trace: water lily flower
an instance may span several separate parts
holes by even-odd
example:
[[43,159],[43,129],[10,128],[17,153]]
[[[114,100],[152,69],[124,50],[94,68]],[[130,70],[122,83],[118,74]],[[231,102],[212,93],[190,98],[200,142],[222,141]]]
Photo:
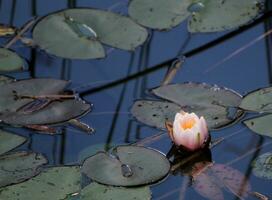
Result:
[[205,147],[210,137],[208,130],[207,123],[203,116],[199,118],[195,113],[187,113],[182,111],[182,112],[176,114],[175,117],[173,124],[166,122],[166,126],[168,130],[169,135],[171,139],[175,144],[175,145],[180,146],[184,148],[189,151],[194,151]]

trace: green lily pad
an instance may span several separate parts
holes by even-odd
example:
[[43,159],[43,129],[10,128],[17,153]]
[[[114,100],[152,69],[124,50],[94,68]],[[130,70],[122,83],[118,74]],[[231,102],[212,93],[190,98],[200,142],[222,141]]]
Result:
[[165,30],[170,29],[176,26],[186,19],[186,18],[190,16],[190,12],[186,8],[191,4],[191,0],[166,0],[168,1],[162,0],[131,0],[129,6],[129,15],[137,22],[149,28],[161,30]]
[[22,182],[38,174],[40,171],[39,167],[47,163],[47,159],[42,155],[37,153],[19,152],[16,152],[10,154],[4,155],[0,157],[0,187],[6,186],[12,184]]
[[26,138],[12,133],[1,130],[0,131],[0,155],[1,155],[11,150],[12,150],[17,147],[24,143],[26,140]]
[[5,84],[10,83],[14,81],[14,79],[8,76],[0,75],[0,86]]
[[60,93],[66,88],[69,82],[61,80],[53,79],[26,79],[28,80],[24,80],[18,81],[3,85],[0,85],[0,112],[1,114],[6,113],[11,112],[15,112],[20,108],[28,103],[32,102],[34,100],[30,99],[21,98],[17,98],[15,97],[26,95],[34,96],[45,95],[59,94]]
[[272,112],[272,87],[268,87],[266,88],[262,88],[255,91],[251,92],[244,97],[241,102],[240,107],[241,108],[248,111],[261,112]]
[[117,200],[150,200],[151,198],[151,192],[149,187],[139,187],[131,188],[117,187],[107,186],[96,183],[93,183],[82,189],[80,195],[80,200],[110,200],[108,199]]
[[192,105],[212,105],[224,107],[238,107],[240,104],[242,99],[241,95],[234,91],[227,88],[221,87],[216,86],[218,85],[210,85],[203,83],[193,83],[189,83],[179,84],[174,84],[162,86],[154,89],[152,91],[155,95],[161,98],[166,99],[175,103],[183,107]]
[[103,184],[117,186],[136,186],[150,184],[155,182],[163,178],[168,174],[170,167],[170,163],[164,155],[157,151],[148,148],[135,146],[118,146],[113,150],[114,157],[104,152],[100,152],[93,156],[85,160],[82,167],[82,172],[90,178],[95,181]]
[[250,22],[256,18],[260,14],[262,10],[261,5],[265,0],[233,0],[221,1],[211,0],[213,1],[206,0],[202,0],[204,7],[198,12],[194,12],[190,20],[189,19],[189,24],[188,28],[190,32],[210,32],[223,31],[239,27]]
[[256,158],[252,163],[253,173],[258,177],[271,180],[272,178],[272,153],[270,152],[268,152]]
[[272,137],[272,123],[271,125],[272,119],[272,114],[267,114],[269,115],[266,115],[249,119],[242,122],[246,125],[246,126],[254,132],[259,134],[262,135]]
[[51,103],[43,109],[36,111],[32,113],[25,113],[24,111],[10,112],[1,116],[0,117],[4,123],[8,124],[24,126],[29,125],[45,125],[60,124],[69,121],[70,119],[74,119],[82,116],[90,111],[91,105],[84,102],[85,101],[79,100],[67,100],[63,101],[56,101]]
[[173,121],[176,113],[182,110],[186,112],[193,112],[200,116],[204,116],[207,122],[209,129],[216,129],[224,127],[236,121],[242,114],[241,110],[236,109],[239,105],[241,101],[241,96],[237,93],[229,89],[212,85],[193,83],[187,83],[183,84],[176,84],[164,86],[151,90],[155,95],[166,100],[170,101],[170,102],[154,100],[140,100],[135,102],[131,110],[132,113],[135,118],[145,124],[161,129],[165,129],[165,121]]
[[105,57],[105,53],[102,44],[105,44],[117,48],[131,51],[140,45],[144,43],[147,38],[148,34],[147,30],[137,24],[129,18],[115,13],[96,9],[68,9],[63,11],[52,14],[42,19],[35,27],[33,33],[34,41],[43,49],[49,53],[57,56],[66,58],[83,59],[101,58]]
[[22,183],[6,187],[0,190],[0,199],[5,199],[28,200],[49,200],[47,199],[54,200],[60,200],[65,199],[68,195],[80,191],[80,182],[81,178],[80,171],[79,167],[75,166],[66,166],[64,167],[54,167],[46,169],[41,173],[35,177],[29,180]]
[[4,72],[19,71],[23,69],[24,64],[24,60],[19,56],[15,53],[9,50],[4,48],[0,48],[0,72]]
[[255,19],[262,10],[261,4],[265,1],[263,0],[230,0],[226,1],[206,0],[171,0],[167,1],[159,0],[132,0],[129,6],[129,13],[132,18],[140,24],[150,28],[162,30],[165,29],[170,29],[176,26],[190,16],[188,26],[188,30],[191,32],[212,32],[229,30],[246,24]]

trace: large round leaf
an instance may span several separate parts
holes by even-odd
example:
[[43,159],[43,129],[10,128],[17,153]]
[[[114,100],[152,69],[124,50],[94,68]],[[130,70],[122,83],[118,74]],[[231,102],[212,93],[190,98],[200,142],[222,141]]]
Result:
[[24,80],[18,81],[3,85],[0,85],[0,117],[1,119],[1,114],[11,112],[15,112],[20,108],[30,102],[34,100],[31,99],[27,99],[17,98],[18,96],[27,95],[33,96],[46,95],[58,94],[62,92],[66,87],[69,82],[61,80],[53,79],[27,79],[29,80]]
[[49,168],[45,170],[37,176],[25,182],[18,184],[6,187],[0,190],[0,199],[4,199],[29,200],[63,200],[67,195],[80,191],[80,182],[81,178],[80,171],[79,167],[75,166],[68,166],[64,167],[55,167]]
[[8,124],[19,125],[44,125],[57,124],[69,121],[71,119],[73,119],[81,116],[90,111],[91,105],[84,102],[85,101],[79,100],[66,100],[64,101],[56,101],[51,103],[43,109],[36,111],[32,113],[25,113],[24,111],[10,112],[1,116],[0,117],[4,123]]
[[155,29],[164,30],[170,29],[178,25],[190,15],[190,12],[186,9],[191,3],[192,0],[137,0],[131,0],[129,7],[129,15],[137,22],[147,27]]
[[80,194],[80,200],[110,200],[108,199],[117,200],[150,200],[151,198],[151,192],[149,187],[139,187],[131,188],[117,187],[107,186],[96,183],[92,183],[83,189]]
[[100,152],[84,161],[82,169],[83,173],[95,181],[99,182],[104,184],[118,186],[133,186],[149,184],[153,183],[161,179],[167,175],[170,168],[170,164],[166,157],[160,153],[154,150],[147,148],[135,146],[118,146],[114,151],[114,157],[104,152]]
[[176,113],[181,111],[181,107],[173,103],[160,101],[144,100],[139,100],[134,103],[134,104],[131,110],[132,113],[135,118],[139,121],[150,126],[155,127],[161,129],[165,129],[165,122],[168,121],[174,121],[174,118]]
[[171,0],[167,1],[161,0],[132,0],[129,7],[129,13],[131,17],[141,24],[150,28],[162,30],[163,29],[170,29],[174,27],[190,16],[188,28],[190,32],[209,32],[222,31],[238,27],[248,23],[258,16],[261,10],[261,4],[264,0],[229,0],[225,1],[215,0]]
[[154,89],[151,91],[157,96],[166,99],[175,103],[183,107],[185,106],[204,105],[202,106],[211,105],[217,105],[223,107],[239,107],[241,100],[241,96],[234,91],[227,88],[221,87],[216,86],[218,85],[210,85],[203,83],[185,83],[183,84],[174,84],[162,86]]
[[4,155],[0,157],[0,187],[1,187],[12,184],[22,182],[38,174],[40,171],[39,167],[47,163],[47,159],[42,155],[37,153],[17,152],[16,153],[12,153],[7,155]]
[[252,165],[253,169],[253,173],[258,177],[272,180],[272,153],[270,152],[268,152],[258,157],[253,161]]
[[199,12],[194,12],[189,22],[189,32],[210,32],[223,31],[235,28],[243,25],[248,23],[257,17],[261,10],[261,4],[264,0],[200,0],[204,5],[203,9],[199,10]]
[[14,134],[1,130],[0,131],[0,155],[5,153],[13,149],[22,144],[26,141],[26,138],[18,135]]
[[24,63],[23,59],[15,53],[9,50],[4,48],[0,48],[0,73],[1,71],[3,72],[18,71],[23,69]]
[[268,87],[266,88],[258,89],[258,90],[251,92],[244,97],[239,107],[245,110],[259,112],[271,112],[272,110],[272,87]]
[[41,20],[34,29],[33,34],[34,41],[43,49],[50,53],[60,57],[84,59],[95,58],[101,58],[105,56],[104,50],[101,43],[125,50],[133,50],[144,42],[147,38],[148,34],[147,30],[137,24],[129,18],[121,15],[106,11],[95,9],[68,9],[48,16]]
[[254,132],[259,134],[262,135],[272,137],[272,123],[271,125],[272,119],[272,114],[267,114],[269,115],[266,115],[249,119],[244,121],[243,123],[250,129]]
[[165,121],[173,121],[176,113],[182,110],[186,112],[193,112],[200,116],[204,116],[208,124],[209,129],[215,129],[223,127],[233,122],[242,115],[241,111],[236,109],[239,105],[241,101],[241,96],[237,93],[229,89],[212,85],[193,83],[186,83],[184,84],[176,84],[163,86],[152,90],[155,95],[172,102],[145,100],[140,100],[135,102],[131,111],[134,117],[143,123],[158,128],[165,128]]

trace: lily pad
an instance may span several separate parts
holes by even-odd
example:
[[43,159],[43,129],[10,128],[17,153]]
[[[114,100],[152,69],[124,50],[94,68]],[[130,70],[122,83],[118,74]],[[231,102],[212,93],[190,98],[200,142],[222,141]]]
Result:
[[38,174],[40,171],[39,167],[47,163],[47,159],[42,155],[37,153],[19,152],[16,152],[10,154],[1,156],[0,159],[0,187],[6,186],[12,184],[22,182]]
[[241,103],[240,108],[241,108],[248,111],[261,112],[272,112],[272,87],[268,87],[266,88],[262,88],[255,91],[251,92],[244,97]]
[[8,76],[0,75],[0,86],[5,84],[10,83],[14,81],[14,79]]
[[143,123],[161,129],[165,129],[165,121],[173,121],[176,113],[182,110],[188,112],[193,112],[200,116],[204,116],[208,124],[209,129],[216,129],[224,127],[233,122],[242,115],[242,111],[235,108],[239,106],[242,97],[237,93],[229,89],[212,85],[193,83],[186,83],[184,84],[176,84],[164,86],[151,90],[155,95],[171,102],[154,100],[140,100],[135,102],[131,110],[134,117]]
[[253,161],[252,165],[253,169],[253,173],[258,177],[271,180],[272,178],[272,153],[270,152],[268,152],[258,157]]
[[15,112],[20,108],[28,103],[29,103],[34,100],[32,99],[20,98],[17,97],[29,95],[32,96],[47,95],[58,94],[62,92],[67,86],[69,82],[61,80],[53,79],[27,79],[29,80],[24,80],[18,81],[3,85],[0,85],[0,112],[1,114],[6,113],[11,112]]
[[151,198],[151,192],[149,187],[137,187],[131,188],[117,187],[107,186],[96,183],[93,183],[88,186],[84,188],[81,191],[80,196],[80,200],[110,200],[108,199],[117,200],[150,200]]
[[176,26],[190,16],[188,26],[188,30],[191,32],[210,32],[223,31],[239,27],[250,22],[258,16],[262,9],[261,4],[265,1],[261,0],[256,1],[254,0],[230,0],[226,1],[206,0],[171,0],[167,1],[159,0],[131,0],[129,7],[129,14],[138,23],[150,28],[162,30],[166,29],[170,29]]
[[183,107],[190,105],[208,105],[206,104],[224,107],[238,107],[240,104],[242,99],[241,95],[234,91],[233,90],[215,85],[211,85],[203,83],[193,83],[189,83],[179,84],[174,84],[162,86],[154,89],[152,91],[155,95],[161,98],[166,99],[175,103]]
[[254,132],[259,134],[262,135],[272,137],[272,123],[271,125],[272,119],[272,114],[267,114],[269,115],[266,115],[249,119],[242,122],[246,125],[246,126]]
[[36,44],[49,53],[57,56],[66,58],[83,59],[102,58],[106,56],[102,44],[105,44],[117,48],[131,51],[140,45],[144,43],[147,38],[148,34],[147,30],[137,24],[129,18],[112,12],[95,9],[68,9],[63,11],[52,14],[42,19],[35,27],[33,33],[33,37]]
[[190,16],[190,12],[187,9],[191,3],[192,0],[166,0],[168,1],[162,0],[131,0],[129,6],[129,15],[137,22],[149,28],[161,30],[170,29],[176,26],[186,19],[186,18]]
[[0,48],[0,72],[4,72],[19,71],[23,69],[24,63],[23,59],[15,53],[9,50],[4,48]]
[[26,138],[12,133],[1,130],[0,131],[0,155],[1,155],[17,147],[22,144],[26,141]]
[[28,200],[49,200],[47,199],[54,200],[60,200],[65,199],[68,195],[80,191],[80,182],[81,178],[80,171],[79,167],[75,166],[66,166],[64,167],[54,167],[46,169],[41,173],[35,177],[29,180],[22,183],[6,187],[0,190],[0,199],[5,199]]
[[26,125],[47,125],[58,124],[66,122],[70,120],[70,119],[74,119],[83,115],[90,111],[91,105],[84,102],[85,101],[79,100],[67,100],[63,101],[54,101],[44,108],[40,110],[36,111],[32,113],[26,113],[22,111],[12,112],[10,112],[1,116],[0,117],[4,123],[8,124],[25,126]]
[[142,185],[151,184],[163,178],[168,174],[170,167],[170,163],[164,155],[157,151],[148,148],[135,146],[119,146],[114,149],[114,155],[110,155],[104,152],[100,152],[93,156],[85,160],[82,167],[82,172],[90,178],[95,181],[103,184],[117,186],[137,186]]

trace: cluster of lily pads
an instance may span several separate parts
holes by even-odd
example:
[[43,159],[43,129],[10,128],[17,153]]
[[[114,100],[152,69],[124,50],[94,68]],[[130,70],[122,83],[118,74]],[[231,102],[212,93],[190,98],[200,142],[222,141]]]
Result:
[[[190,33],[223,31],[236,28],[250,22],[257,17],[262,10],[263,0],[230,0],[226,1],[204,0],[131,0],[128,9],[129,17],[108,11],[88,8],[62,10],[44,17],[38,21],[33,30],[33,39],[32,43],[48,53],[59,57],[73,59],[93,59],[106,57],[105,45],[124,50],[133,51],[148,39],[148,28],[159,30],[169,30],[178,25],[188,18],[188,29]],[[150,186],[166,177],[170,172],[171,163],[166,156],[154,149],[134,145],[113,147],[110,152],[100,151],[86,158],[81,165],[46,167],[47,159],[39,153],[21,151],[15,152],[9,152],[25,142],[26,138],[1,130],[0,131],[0,199],[42,199],[70,200],[77,199],[120,199],[147,200],[151,199],[151,193]],[[208,124],[209,129],[213,130],[225,127],[240,120],[246,111],[251,111],[269,114],[244,121],[247,126],[257,133],[271,137],[272,128],[271,124],[272,94],[272,88],[264,88],[249,94],[244,97],[231,89],[200,83],[183,83],[163,86],[150,90],[156,98],[137,100],[130,111],[137,120],[147,125],[160,129],[165,129],[165,121],[173,121],[174,115],[182,110],[204,116]],[[0,121],[1,125],[19,126],[47,132],[53,130],[51,126],[60,125],[77,119],[90,111],[91,105],[85,102],[74,94],[66,91],[67,81],[51,79],[32,79],[16,81],[12,77],[0,76]],[[216,199],[223,199],[222,189],[226,189],[242,199],[252,193],[250,184],[244,180],[244,176],[238,171],[227,166],[210,162],[197,162],[190,174],[194,180],[194,189],[204,197]],[[14,52],[5,48],[0,48],[0,72],[18,71],[25,68],[25,61]],[[255,160],[252,164],[256,176],[271,179],[272,159],[272,153],[266,153]],[[14,34],[16,30],[0,27],[0,36]],[[243,191],[238,187],[243,183]]]

